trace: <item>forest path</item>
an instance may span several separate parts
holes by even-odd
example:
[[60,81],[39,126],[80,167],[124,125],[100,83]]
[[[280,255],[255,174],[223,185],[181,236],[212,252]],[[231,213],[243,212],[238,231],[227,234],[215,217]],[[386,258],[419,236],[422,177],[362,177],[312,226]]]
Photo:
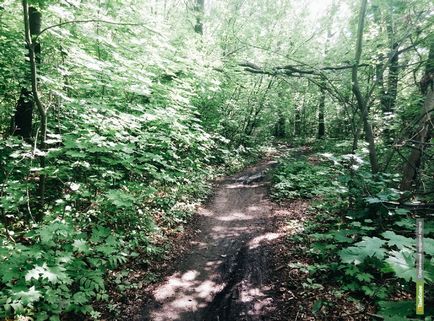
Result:
[[273,293],[269,263],[270,243],[281,235],[273,231],[273,204],[266,198],[268,181],[266,171],[275,165],[277,161],[265,160],[257,165],[249,168],[238,174],[224,179],[219,185],[214,196],[208,204],[198,210],[197,235],[191,242],[191,250],[176,262],[176,271],[159,284],[155,285],[151,292],[152,300],[144,308],[141,320],[152,321],[236,321],[271,320],[267,317],[273,308]]

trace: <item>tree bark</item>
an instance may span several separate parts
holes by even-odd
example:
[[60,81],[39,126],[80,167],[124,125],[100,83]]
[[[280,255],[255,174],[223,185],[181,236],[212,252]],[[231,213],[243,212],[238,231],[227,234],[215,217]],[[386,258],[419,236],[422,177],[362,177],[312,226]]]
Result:
[[320,94],[320,99],[318,109],[318,136],[317,134],[318,139],[320,139],[324,138],[325,134],[325,90],[322,88],[321,87]]
[[399,62],[399,55],[397,51],[398,45],[397,43],[394,43],[391,49],[389,60],[390,61],[389,65],[389,69],[388,82],[386,92],[383,92],[381,99],[382,109],[384,113],[394,113],[396,101],[398,84]]
[[[12,134],[16,136],[20,136],[27,140],[30,140],[32,136],[32,129],[34,102],[31,88],[24,87],[21,90],[20,96],[18,100],[11,128]],[[34,7],[28,7],[27,12],[27,21],[30,37],[38,35],[41,30],[41,14]],[[33,52],[35,63],[40,63],[40,55],[41,49],[39,43],[35,42],[33,48],[30,48],[28,43],[26,46],[29,52],[28,55],[29,59],[32,51]],[[29,72],[27,79],[29,83],[29,87],[31,86],[32,78],[31,72]]]
[[372,127],[370,122],[367,102],[361,91],[358,78],[358,67],[360,62],[362,50],[363,38],[363,32],[365,21],[366,12],[367,4],[367,0],[361,0],[361,7],[359,15],[358,29],[357,34],[357,40],[354,64],[352,68],[352,90],[355,96],[357,101],[357,105],[360,112],[363,123],[365,134],[365,138],[368,143],[369,155],[370,162],[371,168],[372,173],[377,173],[379,169],[374,138]]
[[15,112],[11,122],[12,123],[11,130],[12,135],[16,136],[20,136],[26,140],[30,140],[32,135],[33,119],[33,109],[34,105],[32,100],[31,93],[27,88],[23,87],[21,90],[20,96],[17,102]]
[[[33,42],[32,34],[38,34],[40,27],[40,18],[39,21],[39,25],[30,22],[30,17],[35,15],[40,17],[40,14],[36,14],[34,9],[29,9],[27,0],[22,0],[24,24],[25,38],[26,44],[29,49],[30,78],[31,82],[31,93],[33,102],[36,106],[40,118],[39,135],[39,148],[44,152],[46,148],[45,140],[46,142],[47,124],[47,111],[40,99],[38,89],[37,54],[40,49],[39,45]],[[38,220],[42,219],[42,215],[45,202],[45,187],[46,177],[43,173],[40,178],[39,190],[40,204],[40,210],[37,218]],[[45,157],[41,155],[40,162],[41,168],[45,168]]]
[[301,137],[301,124],[302,122],[301,117],[301,113],[299,108],[297,107],[295,108],[294,121],[294,137],[295,135],[298,139],[300,135]]

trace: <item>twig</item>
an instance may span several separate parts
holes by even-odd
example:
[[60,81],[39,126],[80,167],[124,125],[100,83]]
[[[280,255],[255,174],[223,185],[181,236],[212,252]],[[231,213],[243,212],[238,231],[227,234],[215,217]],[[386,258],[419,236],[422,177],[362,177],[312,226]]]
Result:
[[380,315],[371,313],[366,313],[366,315],[370,316],[377,319],[382,320],[384,319],[384,317]]
[[6,234],[9,239],[14,243],[16,243],[15,239],[11,236],[13,235],[10,235],[9,230],[5,227]]

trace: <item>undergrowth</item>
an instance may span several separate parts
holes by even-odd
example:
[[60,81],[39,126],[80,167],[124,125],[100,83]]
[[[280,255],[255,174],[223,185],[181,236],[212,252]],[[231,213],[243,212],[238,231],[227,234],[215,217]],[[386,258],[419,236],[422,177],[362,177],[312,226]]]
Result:
[[[300,198],[310,199],[312,215],[304,224],[304,230],[300,233],[289,236],[291,241],[303,246],[311,263],[291,263],[291,267],[307,272],[311,288],[333,285],[336,289],[333,295],[349,294],[359,305],[375,304],[378,310],[377,317],[386,320],[409,320],[415,317],[415,304],[414,298],[416,273],[415,260],[415,214],[397,205],[402,193],[396,188],[400,179],[398,175],[386,173],[374,176],[368,169],[366,152],[362,149],[355,154],[342,154],[342,145],[327,146],[328,153],[312,153],[308,155],[296,156],[292,153],[281,161],[273,176],[272,196],[278,201]],[[432,309],[434,297],[433,285],[434,279],[434,223],[427,221],[425,225],[425,261],[426,303],[426,320],[430,320],[434,313]],[[316,300],[313,313],[320,317],[325,317],[323,307],[334,304],[325,300]]]
[[[197,205],[207,197],[211,189],[212,178],[241,168],[258,157],[260,149],[242,148],[235,149],[201,131],[193,132],[189,129],[185,132],[169,127],[165,133],[162,129],[167,125],[163,119],[153,121],[159,129],[159,135],[152,135],[152,124],[139,128],[144,119],[120,113],[110,114],[110,118],[118,117],[115,133],[107,121],[105,128],[100,122],[107,111],[101,111],[97,118],[83,112],[89,126],[85,132],[79,127],[62,136],[50,134],[51,144],[44,173],[48,176],[49,197],[45,201],[43,221],[35,220],[39,203],[31,200],[38,192],[35,180],[40,179],[41,169],[34,162],[33,146],[12,137],[1,143],[0,161],[3,168],[0,205],[3,219],[0,223],[0,319],[55,321],[67,316],[73,319],[87,317],[98,321],[102,314],[94,306],[111,306],[107,288],[114,284],[120,289],[127,286],[123,280],[128,273],[126,263],[136,262],[145,270],[170,249],[170,235],[179,232],[195,211]],[[78,119],[66,115],[65,123]],[[156,281],[151,277],[144,282]]]

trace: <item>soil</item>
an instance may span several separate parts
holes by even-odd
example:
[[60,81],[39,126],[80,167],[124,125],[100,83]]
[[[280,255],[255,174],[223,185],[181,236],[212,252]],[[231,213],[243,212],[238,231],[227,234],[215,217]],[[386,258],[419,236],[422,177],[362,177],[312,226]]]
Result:
[[267,181],[266,170],[272,167],[276,162],[267,160],[236,175],[223,180],[210,203],[206,206],[199,209],[196,226],[197,232],[189,250],[176,264],[176,271],[170,275],[161,283],[150,289],[151,299],[145,306],[140,321],[217,321],[270,320],[267,316],[271,314],[274,308],[273,300],[274,294],[270,272],[270,243],[281,235],[273,232],[273,205],[267,198]]
[[[365,310],[344,296],[338,298],[332,294],[336,289],[333,284],[325,284],[315,288],[305,287],[308,274],[297,268],[293,268],[292,264],[313,264],[306,258],[307,244],[294,242],[288,236],[303,233],[303,222],[310,217],[308,200],[295,200],[282,204],[273,203],[268,197],[270,178],[267,172],[278,163],[269,158],[233,176],[222,178],[217,184],[214,195],[207,204],[201,207],[184,232],[173,238],[174,247],[164,261],[152,265],[159,268],[156,274],[165,275],[163,280],[143,288],[128,291],[117,297],[116,309],[121,313],[114,316],[106,315],[105,320],[127,321],[261,321],[320,320],[368,320]],[[136,271],[136,277],[130,282],[134,283],[146,277],[149,271]],[[318,302],[324,302],[318,308]]]

